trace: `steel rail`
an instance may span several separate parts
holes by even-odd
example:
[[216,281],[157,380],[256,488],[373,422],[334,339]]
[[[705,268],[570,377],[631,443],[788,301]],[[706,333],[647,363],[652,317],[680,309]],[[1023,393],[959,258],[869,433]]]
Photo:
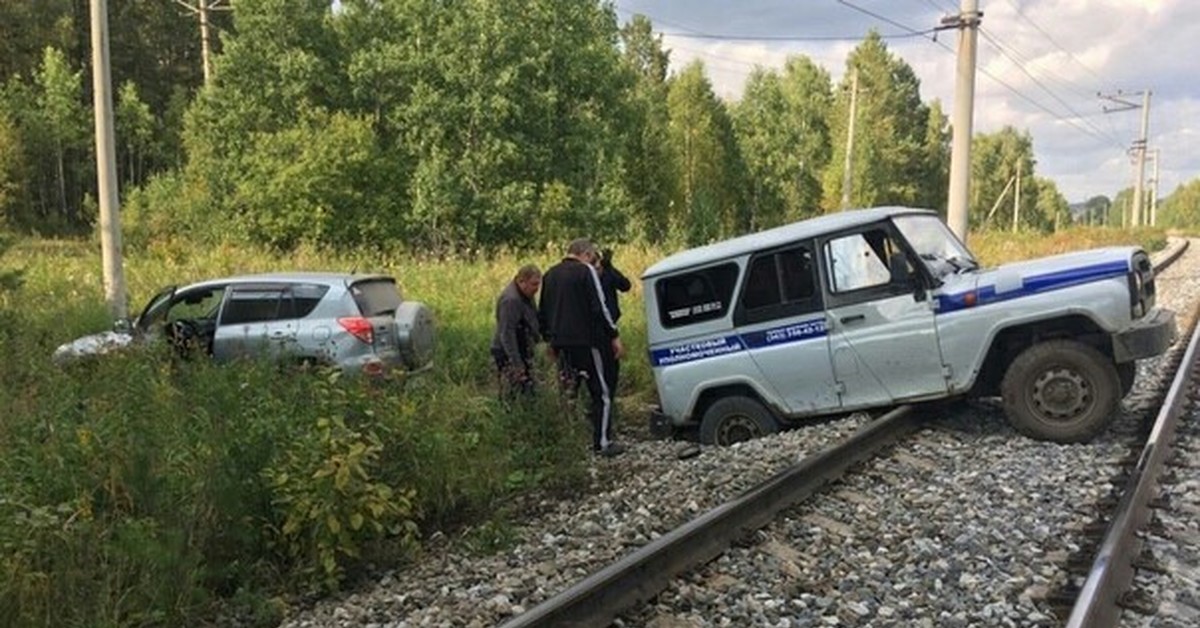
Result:
[[1132,563],[1140,551],[1142,543],[1136,534],[1149,513],[1148,502],[1157,492],[1157,480],[1163,465],[1170,455],[1176,426],[1186,400],[1196,361],[1197,348],[1200,343],[1200,326],[1193,322],[1190,341],[1179,368],[1104,537],[1086,580],[1066,624],[1067,628],[1100,628],[1116,626],[1120,617],[1119,598],[1128,589],[1133,577]]
[[849,467],[872,456],[880,449],[917,429],[919,421],[908,404],[897,408],[861,428],[847,440],[827,448],[778,473],[734,500],[721,505],[667,533],[504,624],[501,628],[520,628],[538,626],[607,626],[620,613],[649,599],[667,587],[675,577],[720,555],[736,540],[770,522],[778,512],[810,496],[828,482],[842,476]]

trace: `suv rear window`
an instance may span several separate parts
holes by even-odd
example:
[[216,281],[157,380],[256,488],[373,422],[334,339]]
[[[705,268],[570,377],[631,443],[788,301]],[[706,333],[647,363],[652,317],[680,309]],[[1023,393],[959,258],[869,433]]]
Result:
[[351,285],[349,289],[362,315],[369,317],[395,313],[401,303],[401,297],[395,284],[394,280],[381,278],[361,281]]
[[656,284],[661,325],[669,328],[721,318],[729,311],[733,291],[738,275],[738,267],[733,262],[664,278]]

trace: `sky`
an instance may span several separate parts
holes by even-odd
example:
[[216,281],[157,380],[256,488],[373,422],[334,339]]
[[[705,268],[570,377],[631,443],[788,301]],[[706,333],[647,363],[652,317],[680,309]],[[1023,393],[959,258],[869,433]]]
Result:
[[[1200,141],[1200,0],[976,0],[983,14],[979,36],[974,113],[974,133],[993,133],[1008,125],[1032,135],[1038,175],[1052,179],[1070,203],[1081,202],[1099,194],[1110,197],[1133,184],[1135,168],[1129,151],[1140,135],[1142,93],[1149,90],[1148,148],[1159,151],[1159,197],[1200,176],[1200,151],[1192,150]],[[847,55],[872,28],[881,33],[890,51],[911,66],[920,80],[923,101],[940,100],[948,117],[953,111],[959,31],[941,31],[936,37],[912,35],[936,27],[944,16],[958,14],[960,0],[614,0],[619,22],[626,23],[635,13],[649,17],[670,53],[673,72],[701,59],[717,94],[728,101],[740,100],[744,81],[756,65],[779,70],[790,55],[806,55],[829,71],[836,84],[842,80]],[[1116,96],[1139,107],[1118,112],[1124,105],[1100,96]],[[1155,166],[1148,157],[1145,176],[1149,190]]]

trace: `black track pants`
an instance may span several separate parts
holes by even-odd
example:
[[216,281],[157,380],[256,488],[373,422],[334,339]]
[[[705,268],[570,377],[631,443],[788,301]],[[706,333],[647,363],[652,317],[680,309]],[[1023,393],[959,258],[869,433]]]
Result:
[[610,444],[613,399],[605,374],[605,359],[602,350],[587,346],[555,347],[558,356],[559,368],[565,390],[570,394],[576,394],[581,383],[587,387],[590,399],[588,415],[593,427],[593,449],[597,451],[604,449]]

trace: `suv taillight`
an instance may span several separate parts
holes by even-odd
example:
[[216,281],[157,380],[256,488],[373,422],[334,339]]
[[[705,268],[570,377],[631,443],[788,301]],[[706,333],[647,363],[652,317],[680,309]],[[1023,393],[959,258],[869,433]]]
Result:
[[338,323],[348,332],[364,343],[369,344],[373,344],[373,327],[370,321],[363,317],[344,317],[338,319]]

